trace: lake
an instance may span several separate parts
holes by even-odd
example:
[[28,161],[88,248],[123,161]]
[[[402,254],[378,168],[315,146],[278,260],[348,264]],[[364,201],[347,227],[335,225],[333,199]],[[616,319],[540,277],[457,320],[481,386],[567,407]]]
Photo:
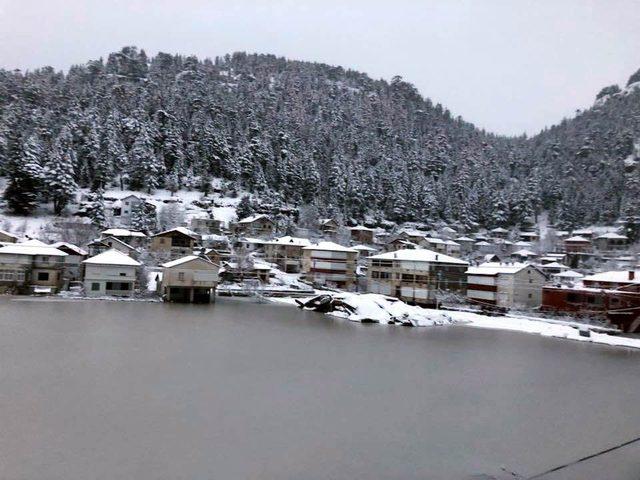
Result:
[[[461,326],[414,328],[358,324],[285,306],[222,298],[210,306],[130,302],[55,300],[1,297],[0,308],[0,479],[59,480],[114,479],[352,479],[465,479],[482,474],[498,474],[502,465],[527,477],[640,436],[640,351]],[[542,478],[553,479],[604,478],[610,480],[639,478],[640,447],[636,444]]]

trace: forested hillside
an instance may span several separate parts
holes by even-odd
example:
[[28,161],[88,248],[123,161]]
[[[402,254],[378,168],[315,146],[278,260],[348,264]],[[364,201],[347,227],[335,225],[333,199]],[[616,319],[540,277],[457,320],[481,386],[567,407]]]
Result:
[[107,58],[72,67],[66,75],[47,67],[32,72],[0,71],[0,168],[10,181],[5,196],[9,210],[26,214],[41,200],[52,200],[57,212],[61,212],[78,186],[96,189],[117,185],[140,190],[192,188],[207,193],[212,177],[221,177],[272,202],[316,206],[321,215],[342,214],[345,218],[402,221],[443,219],[464,225],[503,226],[517,224],[532,215],[548,209],[552,220],[567,225],[612,221],[622,215],[639,215],[640,184],[633,143],[640,139],[640,91],[632,75],[629,88],[608,87],[600,93],[596,106],[532,138],[509,138],[491,135],[452,115],[444,107],[422,97],[412,85],[397,77],[388,82],[342,68],[263,55],[236,54],[210,60],[161,53],[151,59],[135,47],[127,47]]

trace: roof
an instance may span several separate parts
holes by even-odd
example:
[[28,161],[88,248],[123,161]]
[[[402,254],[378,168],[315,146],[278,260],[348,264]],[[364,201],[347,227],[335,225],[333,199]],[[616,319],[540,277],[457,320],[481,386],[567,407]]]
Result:
[[576,235],[565,239],[565,242],[579,242],[590,243],[590,241],[582,236]]
[[450,227],[446,226],[440,230],[443,232],[450,233],[456,233],[456,230]]
[[515,246],[519,246],[526,247],[532,246],[531,242],[523,241],[522,240],[514,243]]
[[619,233],[612,232],[608,232],[596,237],[599,239],[610,239],[627,240],[628,238],[627,236],[618,234]]
[[115,249],[111,249],[83,261],[82,263],[97,265],[107,265],[130,266],[139,266],[142,264],[125,254]]
[[358,251],[352,248],[342,246],[333,242],[324,241],[302,248],[305,250],[316,250],[335,251],[344,252],[357,253]]
[[426,238],[426,241],[431,244],[444,244],[447,243],[443,240],[439,238]]
[[0,234],[11,237],[12,238],[18,239],[19,237],[11,233],[4,230],[0,229]]
[[57,242],[53,244],[50,246],[57,248],[64,247],[74,252],[78,255],[82,256],[87,255],[88,252],[81,248],[73,244],[66,242]]
[[353,227],[348,228],[350,229],[348,230],[357,231],[374,231],[374,230],[365,226],[361,225],[357,225]]
[[539,235],[535,232],[522,232],[521,231],[520,236],[531,237],[538,237]]
[[352,248],[355,250],[362,251],[376,251],[376,249],[365,245],[356,245],[351,247]]
[[579,230],[574,230],[573,233],[575,235],[592,235],[593,233],[593,231],[589,229],[577,229]]
[[68,254],[52,246],[46,245],[37,245],[23,243],[19,244],[11,244],[1,247],[0,248],[0,254],[29,255],[33,256],[37,255],[44,256],[67,256]]
[[169,233],[174,232],[180,233],[182,234],[190,237],[196,239],[199,237],[196,233],[189,229],[185,227],[176,227],[157,233],[151,236],[155,237]]
[[101,243],[107,245],[105,246],[110,246],[104,242],[108,241],[106,240],[111,240],[116,242],[126,247],[130,250],[134,251],[139,252],[139,250],[131,245],[116,237],[112,236],[108,236],[101,241]]
[[101,234],[106,236],[125,237],[146,237],[146,235],[142,232],[127,230],[129,229],[111,228],[113,229],[108,229],[101,232]]
[[489,246],[492,244],[486,241],[479,241],[474,244],[477,246]]
[[570,269],[567,266],[554,261],[546,264],[540,265],[539,268],[544,269],[552,268],[561,269]]
[[274,245],[283,245],[304,246],[302,247],[311,245],[310,239],[305,238],[288,236],[284,236],[279,238],[265,242],[265,244]]
[[504,228],[500,227],[496,227],[496,228],[490,230],[491,232],[496,233],[508,233],[508,230]]
[[460,244],[454,241],[450,240],[448,240],[444,241],[445,244],[451,246],[460,246]]
[[536,256],[538,255],[534,252],[530,250],[526,249],[522,249],[512,253],[513,256]]
[[264,219],[270,222],[272,222],[270,218],[267,215],[263,214],[258,214],[256,215],[250,216],[245,218],[238,221],[239,224],[251,223],[260,219]]
[[35,239],[31,239],[23,242],[20,242],[20,245],[31,246],[50,246],[45,243],[39,240]]
[[458,242],[475,242],[475,240],[465,236],[464,236],[454,239]]
[[581,274],[572,270],[567,270],[569,271],[559,272],[561,273],[552,274],[552,277],[569,278],[581,278],[585,276]]
[[190,262],[194,260],[200,260],[208,263],[212,265],[216,265],[208,259],[200,256],[194,255],[187,255],[189,256],[182,257],[172,261],[161,264],[161,267],[166,268],[170,268]]
[[464,265],[468,265],[468,262],[446,255],[426,249],[403,249],[405,250],[400,250],[376,255],[369,257],[370,259],[393,260],[399,260],[423,262],[438,263],[446,263]]
[[515,274],[523,269],[532,266],[524,263],[509,263],[487,262],[474,267],[470,267],[466,272],[467,274],[474,275],[487,275],[510,274]]
[[589,276],[584,277],[584,281],[600,282],[623,283],[631,283],[636,284],[640,283],[640,271],[635,270],[635,278],[632,280],[629,279],[629,270],[623,270],[621,271],[610,271],[597,273]]
[[330,218],[322,218],[324,219],[320,219],[319,222],[321,225],[325,225],[329,223],[337,223],[334,219]]

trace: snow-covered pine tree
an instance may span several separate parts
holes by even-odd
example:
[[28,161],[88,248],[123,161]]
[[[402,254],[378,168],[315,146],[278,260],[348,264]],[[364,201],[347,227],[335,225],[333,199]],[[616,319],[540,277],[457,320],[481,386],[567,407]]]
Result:
[[101,230],[106,228],[109,226],[105,211],[103,189],[99,188],[97,190],[88,192],[87,197],[86,204],[84,209],[87,216],[91,221],[92,224],[97,226]]
[[30,136],[23,145],[19,135],[12,134],[9,138],[7,149],[8,153],[8,164],[6,168],[9,175],[9,181],[4,193],[4,198],[7,202],[8,208],[14,213],[23,215],[31,213],[38,206],[38,193],[42,185],[42,167],[40,163],[43,155],[43,150],[40,140],[35,134]]
[[47,162],[43,170],[42,178],[48,197],[52,200],[55,214],[60,215],[66,206],[73,197],[77,189],[77,185],[74,178],[75,153],[72,146],[71,132],[66,126],[56,139],[52,148]]

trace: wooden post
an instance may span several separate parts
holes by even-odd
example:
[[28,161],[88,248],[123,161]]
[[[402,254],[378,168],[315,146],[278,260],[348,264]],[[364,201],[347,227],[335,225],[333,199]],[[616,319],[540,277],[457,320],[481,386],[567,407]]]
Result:
[[192,303],[194,302],[194,289],[193,287],[189,289],[189,302]]

